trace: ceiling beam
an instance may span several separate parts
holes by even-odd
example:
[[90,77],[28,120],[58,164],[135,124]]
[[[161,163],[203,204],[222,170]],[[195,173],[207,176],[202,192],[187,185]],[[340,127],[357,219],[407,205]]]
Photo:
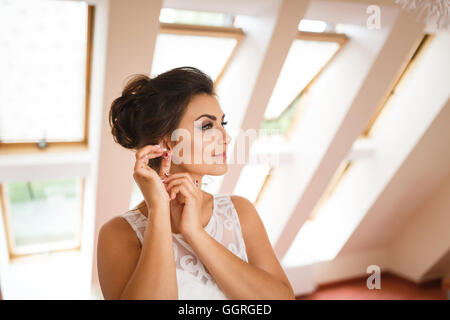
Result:
[[[400,12],[388,34],[387,38],[354,97],[350,102],[348,110],[342,120],[337,124],[332,124],[336,129],[327,143],[323,155],[312,169],[310,179],[306,180],[306,186],[292,213],[279,234],[281,235],[275,245],[275,250],[280,257],[284,256],[305,221],[313,210],[323,191],[342,160],[348,153],[353,143],[361,134],[378,106],[385,98],[421,40],[424,28],[423,21],[417,22],[409,15]],[[315,132],[307,137],[314,140]],[[334,104],[333,108],[340,107]]]
[[[241,72],[247,68],[243,64],[241,69],[235,69],[240,75],[227,72],[224,78],[228,76],[229,85],[228,89],[228,93],[222,94],[228,96],[229,102],[224,102],[224,106],[230,106],[229,109],[246,110],[242,115],[242,121],[235,120],[236,124],[241,125],[234,128],[245,132],[248,130],[258,130],[264,118],[264,112],[276,83],[281,70],[290,48],[291,44],[297,35],[297,28],[300,21],[307,9],[309,1],[304,1],[284,0],[281,4],[278,14],[275,18],[273,28],[269,34],[267,47],[264,51],[260,49],[261,44],[254,41],[248,44],[254,48],[248,50],[258,50],[261,57],[261,63],[255,71],[255,77],[250,79],[253,86],[251,87],[243,83],[242,85],[248,90],[246,94],[250,94],[248,104],[241,106],[244,108],[237,108],[242,100],[233,90],[240,92],[239,87],[239,81],[248,80],[248,70],[243,73]],[[224,177],[220,189],[220,193],[232,193],[236,185],[244,165],[234,161],[228,172]],[[232,159],[236,159],[236,144],[234,144],[231,154]],[[249,155],[250,143],[245,148],[246,155]],[[230,136],[237,136],[239,130],[234,130]],[[245,50],[245,45],[243,42],[241,50]],[[263,18],[260,23],[264,24]],[[240,62],[236,59],[235,64]],[[223,82],[227,81],[223,78]]]

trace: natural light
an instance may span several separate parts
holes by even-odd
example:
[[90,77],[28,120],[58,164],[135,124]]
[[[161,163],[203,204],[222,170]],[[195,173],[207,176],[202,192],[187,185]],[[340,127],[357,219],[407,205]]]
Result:
[[237,40],[233,38],[214,37],[210,36],[182,35],[160,33],[157,38],[151,73],[152,77],[176,67],[187,66],[194,66],[211,76],[213,80],[217,79],[227,60],[230,56],[232,51],[236,45]]
[[0,139],[4,142],[13,142],[36,141],[42,139],[49,141],[79,141],[84,139],[85,98],[87,19],[87,6],[86,2],[64,1],[2,1],[0,3],[0,57],[0,118]]
[[283,66],[264,115],[266,119],[273,119],[279,116],[282,112],[295,98],[324,66],[330,60],[333,55],[339,48],[339,44],[335,42],[304,40],[298,39],[293,42]]

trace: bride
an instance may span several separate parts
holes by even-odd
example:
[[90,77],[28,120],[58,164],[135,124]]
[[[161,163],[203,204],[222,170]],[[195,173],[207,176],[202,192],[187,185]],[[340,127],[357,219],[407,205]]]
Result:
[[[201,189],[203,175],[222,175],[227,172],[226,153],[229,137],[224,128],[224,115],[218,103],[211,78],[194,67],[181,67],[165,72],[152,79],[144,75],[135,75],[126,85],[121,95],[112,103],[109,118],[114,140],[125,148],[136,150],[136,158],[133,176],[145,200],[133,209],[111,219],[104,224],[99,233],[97,249],[98,273],[104,299],[295,299],[292,287],[274,252],[263,224],[253,204],[244,197],[227,194],[210,194]],[[173,140],[175,133],[180,133],[181,139]]]

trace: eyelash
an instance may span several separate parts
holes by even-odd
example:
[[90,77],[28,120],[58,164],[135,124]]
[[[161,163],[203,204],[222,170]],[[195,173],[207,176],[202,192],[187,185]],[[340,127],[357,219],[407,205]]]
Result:
[[[206,124],[207,125],[202,126],[202,130],[205,130],[206,127],[210,125],[212,125],[211,121],[210,123]],[[227,124],[228,122],[229,121],[224,121],[223,123],[222,121],[222,126]]]

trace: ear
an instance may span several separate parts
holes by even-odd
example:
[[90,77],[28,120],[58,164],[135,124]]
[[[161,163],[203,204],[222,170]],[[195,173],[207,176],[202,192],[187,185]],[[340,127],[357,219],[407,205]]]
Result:
[[161,144],[160,145],[167,148],[170,152],[173,148],[173,143],[170,139],[169,137],[166,137],[161,140]]

